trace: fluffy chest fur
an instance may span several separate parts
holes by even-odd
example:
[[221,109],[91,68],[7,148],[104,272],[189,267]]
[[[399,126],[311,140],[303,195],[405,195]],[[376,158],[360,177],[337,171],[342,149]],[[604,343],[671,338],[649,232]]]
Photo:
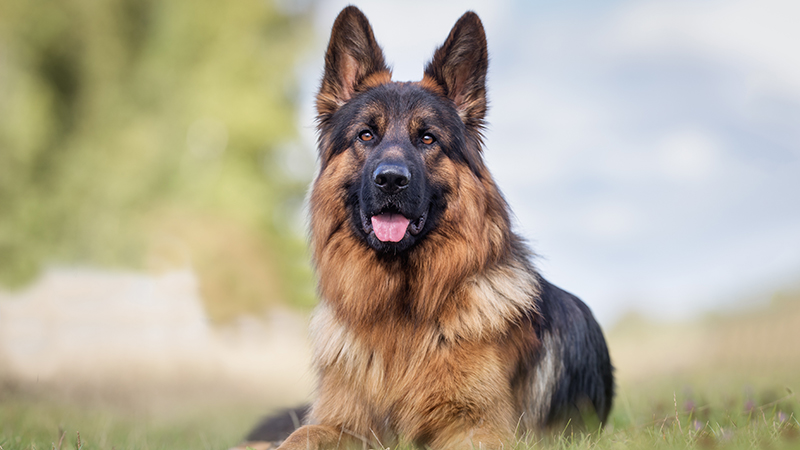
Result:
[[430,321],[416,322],[403,317],[394,317],[367,325],[352,326],[324,302],[315,313],[312,323],[316,368],[319,374],[319,399],[312,414],[317,421],[340,423],[343,428],[361,434],[377,433],[385,441],[400,436],[418,442],[425,442],[428,429],[440,429],[443,425],[467,428],[478,425],[486,411],[493,410],[510,422],[516,415],[513,396],[514,380],[520,369],[516,363],[538,345],[526,318],[535,312],[533,301],[538,290],[535,281],[523,267],[505,266],[468,279],[451,294],[450,302],[456,302],[461,306]]

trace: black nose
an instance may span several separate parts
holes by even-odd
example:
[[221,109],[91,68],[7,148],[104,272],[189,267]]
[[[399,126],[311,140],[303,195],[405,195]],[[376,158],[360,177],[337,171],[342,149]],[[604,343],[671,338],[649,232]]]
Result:
[[373,182],[383,191],[390,194],[395,193],[407,187],[409,183],[411,175],[408,169],[405,165],[393,163],[380,163],[373,173]]

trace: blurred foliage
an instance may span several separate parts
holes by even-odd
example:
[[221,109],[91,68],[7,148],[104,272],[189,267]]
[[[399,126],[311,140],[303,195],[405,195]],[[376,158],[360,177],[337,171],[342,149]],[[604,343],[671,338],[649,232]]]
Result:
[[266,0],[215,2],[204,0],[60,0],[0,1],[0,284],[13,288],[31,282],[46,264],[78,264],[160,270],[191,264],[199,275],[203,297],[212,319],[227,320],[242,312],[257,312],[270,302],[286,300],[300,305],[313,303],[313,291],[299,216],[307,178],[287,175],[280,165],[296,147],[294,66],[311,28],[303,15],[283,13]]

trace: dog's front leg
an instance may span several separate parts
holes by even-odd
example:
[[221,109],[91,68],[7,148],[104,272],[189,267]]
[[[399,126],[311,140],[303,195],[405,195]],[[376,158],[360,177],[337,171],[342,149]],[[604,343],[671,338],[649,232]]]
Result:
[[322,425],[304,425],[296,430],[279,446],[277,450],[316,450],[345,448],[352,448],[357,444],[361,443],[361,440],[354,437],[344,429],[338,429],[330,426]]
[[441,433],[427,445],[433,449],[444,449],[471,450],[486,449],[497,450],[509,447],[512,437],[506,433],[492,427],[480,426],[468,430],[458,429],[458,430],[451,428]]
[[461,444],[454,446],[455,448],[468,449],[495,449],[499,450],[505,447],[506,441],[505,436],[501,436],[501,434],[484,428],[472,429],[467,435],[466,438],[462,440]]

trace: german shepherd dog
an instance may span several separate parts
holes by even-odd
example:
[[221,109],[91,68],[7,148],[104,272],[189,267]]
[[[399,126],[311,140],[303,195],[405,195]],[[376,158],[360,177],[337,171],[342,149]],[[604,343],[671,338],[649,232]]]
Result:
[[336,18],[326,54],[324,74],[317,98],[320,169],[310,192],[310,236],[321,301],[310,323],[318,378],[317,397],[300,427],[284,440],[279,449],[291,450],[332,448],[350,443],[387,446],[403,443],[434,448],[499,448],[525,434],[575,424],[591,414],[600,425],[609,415],[614,390],[611,364],[602,331],[584,302],[544,280],[534,269],[527,245],[512,231],[508,206],[482,159],[482,130],[487,107],[485,80],[489,63],[484,29],[476,13],[468,12],[457,21],[443,45],[436,50],[420,82],[394,82],[368,20],[358,8],[349,5]]

